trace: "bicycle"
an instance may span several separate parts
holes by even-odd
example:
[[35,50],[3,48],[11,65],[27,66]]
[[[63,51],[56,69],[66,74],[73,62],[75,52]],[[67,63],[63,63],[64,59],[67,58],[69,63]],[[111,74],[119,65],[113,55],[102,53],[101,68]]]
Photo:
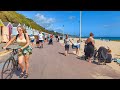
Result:
[[[20,69],[18,64],[18,60],[15,60],[15,55],[17,55],[18,51],[18,49],[6,48],[6,50],[12,50],[11,54],[10,52],[11,55],[5,62],[2,68],[1,77],[1,79],[11,79],[13,75],[13,74],[17,69],[19,72]],[[7,77],[6,75],[7,73]]]

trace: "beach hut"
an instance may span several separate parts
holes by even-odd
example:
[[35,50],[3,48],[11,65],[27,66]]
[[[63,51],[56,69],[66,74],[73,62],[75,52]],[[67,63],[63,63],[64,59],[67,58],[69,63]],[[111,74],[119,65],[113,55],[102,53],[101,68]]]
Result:
[[29,36],[29,33],[30,29],[28,29],[31,27],[29,27],[27,28],[26,29],[26,30]]
[[0,18],[0,44],[2,41],[2,29],[4,25],[2,21],[1,20]]
[[33,35],[35,35],[36,31],[37,30],[33,29]]
[[29,29],[29,26],[26,26],[26,29]]
[[26,26],[26,32],[28,33],[29,26]]
[[31,31],[30,36],[32,34],[33,35],[34,33],[34,29],[31,28]]
[[38,35],[40,33],[36,30],[35,29],[34,35]]
[[2,29],[2,42],[8,42],[11,38],[12,31],[13,25],[9,22],[3,22],[4,25]]
[[17,29],[18,26],[22,26],[21,25],[20,23],[13,23],[12,36],[13,34],[13,36],[18,34]]
[[30,35],[32,34],[32,29],[29,27],[27,28],[26,29],[26,30],[29,36]]
[[26,25],[25,24],[21,24],[22,27],[26,29]]

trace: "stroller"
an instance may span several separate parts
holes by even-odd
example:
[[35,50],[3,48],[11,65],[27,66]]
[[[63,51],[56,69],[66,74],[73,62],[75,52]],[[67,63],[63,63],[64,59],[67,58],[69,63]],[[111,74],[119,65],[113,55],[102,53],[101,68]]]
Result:
[[106,63],[111,63],[112,57],[112,55],[110,54],[108,54],[108,50],[110,49],[106,49],[106,48],[102,46],[98,49],[97,53],[98,51],[97,59],[98,57],[98,65],[101,65],[99,64],[103,62],[103,65],[106,65]]

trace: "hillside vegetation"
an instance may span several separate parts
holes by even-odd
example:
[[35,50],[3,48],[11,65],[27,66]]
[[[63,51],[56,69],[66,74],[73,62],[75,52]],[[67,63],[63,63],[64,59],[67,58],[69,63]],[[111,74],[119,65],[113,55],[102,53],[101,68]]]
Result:
[[39,31],[41,30],[42,31],[50,33],[49,32],[49,31],[44,29],[43,27],[39,25],[31,19],[25,17],[25,16],[14,11],[0,11],[0,18],[3,22],[7,22],[16,23],[24,24]]

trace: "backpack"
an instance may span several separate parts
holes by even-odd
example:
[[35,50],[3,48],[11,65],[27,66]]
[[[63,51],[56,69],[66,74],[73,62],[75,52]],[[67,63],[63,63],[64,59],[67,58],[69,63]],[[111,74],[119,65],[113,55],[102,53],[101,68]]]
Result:
[[103,59],[105,59],[106,61],[107,57],[107,49],[106,48],[101,46],[98,50],[98,58]]
[[112,54],[109,54],[107,53],[108,51],[109,50],[104,47],[100,47],[98,50],[98,57],[99,59],[103,59],[107,62],[105,63],[111,63],[112,58]]
[[[19,35],[18,33],[16,36],[16,41]],[[26,36],[24,32],[24,36],[26,40]]]

